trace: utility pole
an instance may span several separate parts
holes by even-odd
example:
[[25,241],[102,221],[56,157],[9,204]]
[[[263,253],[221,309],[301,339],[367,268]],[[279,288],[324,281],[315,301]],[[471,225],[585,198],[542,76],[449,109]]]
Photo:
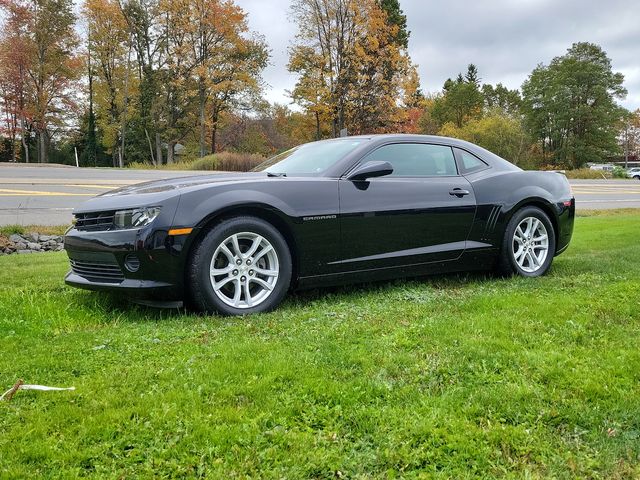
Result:
[[625,154],[624,152],[625,158],[625,169],[628,169],[629,147],[629,123],[626,123],[625,126],[623,133],[624,148]]

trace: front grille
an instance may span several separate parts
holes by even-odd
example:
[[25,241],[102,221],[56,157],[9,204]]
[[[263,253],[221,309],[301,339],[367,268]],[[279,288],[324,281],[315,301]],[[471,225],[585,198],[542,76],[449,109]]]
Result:
[[92,212],[75,214],[75,229],[81,231],[99,231],[110,230],[114,228],[114,221],[115,211],[103,211],[99,212]]
[[89,280],[96,281],[114,283],[118,283],[124,280],[124,276],[120,267],[117,263],[105,262],[75,260],[71,259],[70,261],[72,270],[74,273]]

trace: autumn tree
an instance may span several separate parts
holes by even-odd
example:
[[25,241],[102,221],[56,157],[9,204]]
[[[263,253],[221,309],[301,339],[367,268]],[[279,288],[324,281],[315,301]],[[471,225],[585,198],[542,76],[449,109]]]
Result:
[[208,93],[207,98],[210,123],[210,149],[213,154],[216,150],[216,136],[220,115],[231,109],[251,110],[252,106],[260,100],[259,94],[261,90],[261,73],[267,64],[269,56],[266,44],[262,38],[258,36],[244,38],[231,48],[227,61],[218,63],[208,61],[207,70],[208,74],[207,79]]
[[3,1],[0,6],[5,15],[5,19],[0,37],[0,110],[3,116],[4,132],[9,137],[12,161],[18,161],[21,155],[20,145],[25,161],[29,163],[30,129],[31,122],[28,112],[29,89],[27,71],[30,65],[30,40],[28,27],[31,17],[31,12],[26,3]]
[[161,13],[158,0],[119,0],[119,6],[126,23],[135,55],[138,85],[138,109],[140,118],[141,128],[148,143],[150,156],[154,164],[163,164],[163,154],[161,120],[164,110],[162,91],[162,85],[159,72],[166,61],[165,54],[166,31],[162,27]]
[[15,143],[18,122],[25,157],[28,162],[30,132],[34,130],[37,140],[37,157],[40,162],[48,162],[48,147],[53,136],[60,131],[68,130],[76,112],[78,88],[75,82],[80,74],[81,62],[76,53],[78,41],[74,28],[75,20],[71,0],[3,0],[1,4],[6,15],[2,37],[0,74],[4,101],[4,111],[9,113],[11,135]]
[[531,166],[537,160],[532,153],[530,138],[523,126],[520,119],[506,114],[501,109],[496,109],[487,113],[481,118],[473,118],[460,127],[451,122],[445,124],[439,131],[440,135],[463,139],[481,146],[517,165],[524,166]]
[[82,61],[76,54],[78,39],[74,29],[76,17],[73,13],[73,4],[71,0],[32,0],[28,3],[30,12],[30,21],[28,25],[29,37],[28,47],[31,60],[28,64],[27,73],[32,94],[30,105],[32,122],[37,137],[38,153],[38,162],[48,162],[48,146],[55,128],[64,126],[65,113],[74,108],[74,81],[78,79]]
[[575,43],[564,55],[553,59],[549,65],[539,65],[523,84],[523,108],[527,127],[539,143],[544,152],[551,156],[556,163],[576,168],[589,161],[598,161],[617,149],[617,125],[622,112],[616,101],[626,94],[622,74],[613,72],[610,59],[598,45],[587,43]]
[[319,140],[329,134],[323,126],[331,123],[332,108],[328,102],[329,96],[329,90],[325,82],[324,61],[323,55],[316,53],[312,47],[298,46],[290,60],[288,67],[290,71],[299,75],[299,79],[294,88],[289,94],[294,102],[303,108],[309,115],[313,116],[315,128],[315,140]]
[[407,28],[407,19],[401,8],[398,0],[378,0],[378,4],[386,14],[386,20],[389,25],[393,26],[393,41],[399,48],[407,49],[410,35],[410,33]]
[[[398,121],[399,101],[402,97],[403,79],[412,68],[405,46],[408,33],[403,37],[400,33],[403,19],[396,2],[386,2],[388,10],[375,0],[295,0],[292,6],[292,14],[299,24],[296,40],[290,51],[289,70],[298,74],[299,78],[292,95],[294,101],[313,112],[316,118],[316,135],[320,135],[319,123],[323,115],[329,117],[331,136],[337,136],[346,126],[352,133],[381,131],[394,128]],[[388,11],[398,11],[401,17],[391,17]]]
[[101,130],[105,146],[111,154],[113,166],[124,166],[124,147],[123,143],[129,92],[131,88],[130,53],[131,48],[128,27],[119,5],[116,0],[86,0],[81,10],[87,27],[87,49],[91,59],[93,100],[97,112],[96,119],[97,127]]
[[624,111],[621,121],[619,140],[620,145],[625,161],[625,168],[626,168],[630,157],[640,158],[640,109],[636,109],[635,111]]
[[[184,43],[185,51],[180,53],[190,60],[183,68],[190,71],[189,77],[195,80],[195,86],[197,97],[197,118],[200,156],[207,154],[206,141],[207,127],[210,132],[210,151],[216,152],[216,139],[221,114],[233,108],[247,107],[259,94],[261,87],[261,74],[268,61],[268,49],[263,39],[248,30],[245,12],[232,1],[208,0],[184,1],[174,1],[169,3],[182,4]],[[178,47],[177,43],[173,41],[174,47]]]

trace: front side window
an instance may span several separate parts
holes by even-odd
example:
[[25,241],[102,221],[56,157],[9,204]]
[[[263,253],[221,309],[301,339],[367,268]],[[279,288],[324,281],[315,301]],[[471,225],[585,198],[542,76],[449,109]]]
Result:
[[390,163],[394,169],[391,176],[414,177],[441,176],[456,176],[457,172],[455,160],[451,147],[439,145],[412,143],[401,143],[382,146],[369,154],[363,161],[385,161]]

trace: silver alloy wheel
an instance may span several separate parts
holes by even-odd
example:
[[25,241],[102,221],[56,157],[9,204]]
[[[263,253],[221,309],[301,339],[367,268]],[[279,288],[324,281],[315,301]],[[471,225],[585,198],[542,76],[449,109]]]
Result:
[[216,296],[226,304],[234,308],[245,309],[255,307],[267,299],[274,289],[279,277],[279,264],[277,254],[272,244],[265,238],[257,233],[249,232],[242,232],[231,235],[218,246],[213,255],[210,267],[210,281]]
[[549,249],[549,239],[546,227],[542,221],[535,217],[525,217],[516,228],[514,233],[512,245],[512,251],[516,262],[523,271],[529,273],[534,273],[542,267],[547,257]]

